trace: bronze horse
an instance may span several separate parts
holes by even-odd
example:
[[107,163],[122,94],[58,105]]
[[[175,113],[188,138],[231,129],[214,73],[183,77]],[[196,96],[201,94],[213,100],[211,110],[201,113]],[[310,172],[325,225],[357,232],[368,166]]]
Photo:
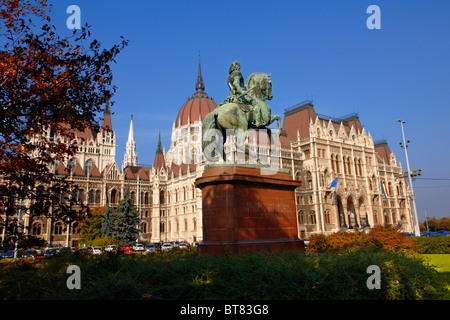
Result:
[[[221,151],[226,141],[226,133],[227,129],[231,129],[235,131],[236,135],[236,148],[246,153],[259,159],[256,153],[245,145],[248,129],[261,129],[265,128],[275,121],[277,121],[279,133],[281,130],[281,119],[279,115],[271,115],[271,109],[264,100],[272,100],[272,85],[270,75],[258,72],[250,75],[247,80],[245,88],[249,88],[245,94],[245,100],[250,102],[250,104],[227,103],[220,106],[208,114],[203,121],[202,130],[202,144],[203,150],[206,156],[211,156],[209,147],[213,145],[217,147],[215,143],[217,130],[221,133],[218,143],[222,140]],[[223,160],[226,161],[224,153]],[[268,128],[269,136],[271,134]]]

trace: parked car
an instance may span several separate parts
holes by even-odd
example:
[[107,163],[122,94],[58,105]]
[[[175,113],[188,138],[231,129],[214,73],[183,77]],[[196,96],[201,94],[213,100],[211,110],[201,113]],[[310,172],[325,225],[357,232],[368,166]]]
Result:
[[36,255],[41,255],[43,254],[43,250],[39,247],[33,247],[32,251],[33,250],[34,250]]
[[122,248],[123,251],[126,252],[130,252],[132,251],[132,247],[129,245],[123,245]]
[[6,259],[9,258],[13,258],[14,256],[14,252],[13,250],[11,251],[7,251],[3,253],[2,258]]
[[180,249],[187,249],[188,248],[187,244],[183,242],[184,243],[180,243],[179,246]]
[[138,245],[137,243],[134,247],[133,245],[133,250],[136,251],[144,251],[145,249],[143,245],[143,244],[138,243]]
[[178,241],[174,241],[173,243],[172,241],[173,247],[174,248],[180,247],[179,246],[180,242]]
[[149,244],[145,246],[145,251],[156,251],[155,245],[151,244]]
[[46,249],[44,253],[45,258],[46,257],[50,257],[56,254],[56,250],[52,249]]
[[88,246],[86,247],[82,247],[78,250],[82,253],[91,253],[92,251],[92,247]]
[[117,246],[113,245],[108,245],[105,249],[106,252],[115,252],[117,250]]
[[34,258],[36,256],[36,252],[33,250],[28,250],[24,252],[22,256],[24,258]]
[[70,250],[72,249],[68,247],[64,247],[60,249],[59,252],[60,253],[64,253],[72,251]]
[[161,247],[161,251],[165,251],[170,250],[174,247],[173,246],[171,243],[164,243]]
[[103,252],[103,248],[99,246],[95,247],[94,247],[92,251],[92,254],[102,254]]

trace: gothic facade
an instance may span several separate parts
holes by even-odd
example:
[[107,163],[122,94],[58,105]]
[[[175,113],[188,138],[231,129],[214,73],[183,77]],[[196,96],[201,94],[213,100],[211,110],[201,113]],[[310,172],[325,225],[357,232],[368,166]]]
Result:
[[[277,162],[277,166],[289,170],[293,178],[302,181],[302,186],[295,191],[299,233],[299,238],[306,238],[315,233],[343,232],[380,225],[399,225],[403,231],[413,232],[413,220],[409,198],[410,191],[402,175],[402,166],[398,162],[385,141],[374,142],[371,136],[362,126],[356,114],[338,119],[317,114],[311,100],[285,110],[279,150],[272,160]],[[176,241],[203,241],[201,190],[195,187],[195,180],[202,175],[205,165],[202,161],[201,137],[202,131],[202,119],[218,105],[205,92],[200,63],[194,95],[183,104],[172,126],[172,141],[167,153],[163,147],[160,136],[152,167],[138,165],[133,119],[131,119],[124,160],[121,168],[116,162],[116,138],[113,130],[109,105],[105,109],[102,123],[97,133],[89,129],[84,132],[77,133],[79,149],[69,171],[67,163],[59,163],[53,168],[58,175],[66,175],[80,187],[79,199],[92,208],[108,205],[115,208],[128,186],[133,201],[137,205],[140,218],[140,242]],[[82,245],[77,237],[77,222],[53,221],[47,218],[31,219],[25,215],[23,223],[29,233],[43,238],[49,242],[66,246]],[[382,184],[387,186],[390,196],[385,198],[381,188]],[[331,187],[333,180],[337,184]]]

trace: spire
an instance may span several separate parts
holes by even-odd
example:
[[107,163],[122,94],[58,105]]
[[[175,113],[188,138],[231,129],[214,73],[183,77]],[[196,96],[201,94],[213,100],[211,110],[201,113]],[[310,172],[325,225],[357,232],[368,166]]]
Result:
[[103,116],[101,128],[106,131],[112,131],[111,115],[110,104],[109,98],[106,102],[106,107],[105,107]]
[[158,144],[155,156],[153,167],[155,169],[155,173],[158,173],[161,169],[165,167],[164,152],[161,142],[161,136],[159,131],[159,137]]
[[134,139],[133,117],[131,114],[131,116],[130,125],[128,139],[126,143],[126,150],[124,155],[124,159],[122,167],[122,169],[128,166],[138,166],[138,162],[136,148],[136,143]]
[[196,90],[196,92],[204,92],[205,88],[205,84],[204,84],[201,72],[200,54],[200,51],[199,54],[199,64],[197,80],[195,88]]
[[131,115],[131,119],[130,123],[128,139],[127,143],[129,142],[133,142],[133,143],[135,142],[134,137],[133,119],[133,115]]
[[158,142],[157,151],[155,152],[159,153],[163,153],[162,145],[161,140],[161,136],[159,131],[159,138]]

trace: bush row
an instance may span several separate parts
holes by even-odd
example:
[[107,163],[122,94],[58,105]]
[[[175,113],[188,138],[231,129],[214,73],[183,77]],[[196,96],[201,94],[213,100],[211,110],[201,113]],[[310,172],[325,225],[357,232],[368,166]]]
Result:
[[405,251],[423,254],[450,254],[450,236],[422,237],[407,236],[394,227],[383,227],[379,226],[371,229],[368,233],[362,232],[358,232],[335,233],[328,235],[318,234],[312,236],[306,250],[311,253],[330,253],[353,252],[370,251],[385,250],[393,252]]
[[[321,254],[269,253],[234,255],[202,256],[191,250],[182,252],[176,251],[135,256],[121,254],[108,254],[96,256],[70,252],[39,261],[35,260],[3,261],[0,270],[0,296],[4,299],[180,299],[215,299],[236,300],[269,299],[282,300],[293,299],[436,299],[441,297],[445,289],[436,271],[416,256],[383,250],[376,252],[348,252],[344,254]],[[66,272],[68,265],[78,265],[81,271],[81,290],[67,290],[66,281],[69,276]],[[369,275],[366,269],[371,265],[377,265],[381,271],[381,289],[368,289],[367,282]]]
[[423,254],[450,254],[450,236],[435,236],[433,237],[412,237],[412,241],[413,241],[417,249],[418,253]]
[[312,236],[307,247],[308,252],[313,253],[325,253],[362,252],[384,250],[392,252],[399,252],[404,251],[413,252],[417,252],[417,247],[411,238],[400,232],[394,227],[386,227],[378,226],[371,229],[368,233],[356,231],[357,232],[335,233],[329,235],[317,234]]

